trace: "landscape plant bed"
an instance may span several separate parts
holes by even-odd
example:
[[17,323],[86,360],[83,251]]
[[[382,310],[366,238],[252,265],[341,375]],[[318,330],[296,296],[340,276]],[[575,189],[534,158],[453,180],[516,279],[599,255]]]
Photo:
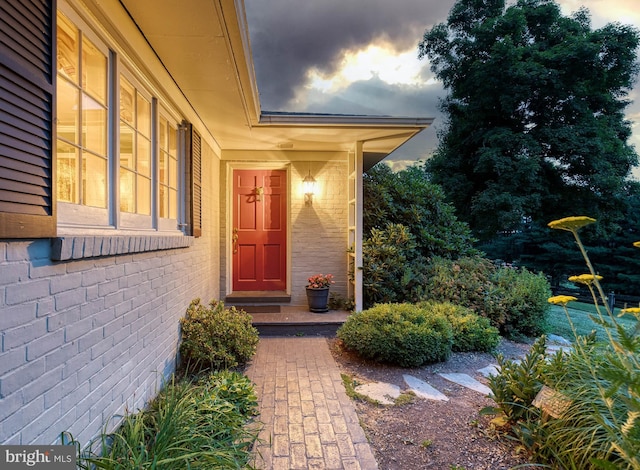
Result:
[[[447,381],[437,374],[451,372],[466,373],[478,379],[477,370],[496,363],[494,356],[488,353],[455,353],[445,362],[414,368],[404,368],[364,360],[357,355],[346,350],[339,339],[330,339],[330,349],[341,371],[357,383],[385,382],[397,385],[403,390],[407,389],[403,379],[403,374],[409,374],[426,381],[449,397],[449,401],[433,401],[415,397],[409,400],[402,396],[402,404],[387,406],[378,405],[369,401],[354,399],[358,416],[375,454],[380,470],[396,470],[426,468],[441,470],[505,470],[519,465],[521,469],[533,469],[535,465],[527,465],[526,456],[521,453],[517,442],[509,439],[491,424],[491,416],[480,416],[479,411],[485,406],[495,406],[493,400],[479,393]],[[503,339],[495,352],[513,360],[524,355],[530,349],[530,344],[517,343]]]

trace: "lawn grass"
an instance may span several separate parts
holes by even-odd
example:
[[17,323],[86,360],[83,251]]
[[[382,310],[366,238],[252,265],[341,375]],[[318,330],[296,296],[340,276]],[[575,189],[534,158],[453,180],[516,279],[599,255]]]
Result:
[[[583,336],[590,334],[592,330],[596,330],[596,335],[599,340],[606,340],[605,328],[597,324],[590,318],[590,315],[596,316],[596,310],[593,304],[578,302],[571,302],[567,307],[570,316],[578,334]],[[565,313],[564,308],[554,305],[551,308],[547,317],[548,327],[547,332],[561,336],[569,340],[573,340],[573,334]],[[625,315],[617,318],[617,321],[626,328],[636,327],[637,321],[632,315]],[[617,308],[614,311],[614,315],[618,315],[621,309]],[[606,317],[606,309],[601,307],[602,314]]]

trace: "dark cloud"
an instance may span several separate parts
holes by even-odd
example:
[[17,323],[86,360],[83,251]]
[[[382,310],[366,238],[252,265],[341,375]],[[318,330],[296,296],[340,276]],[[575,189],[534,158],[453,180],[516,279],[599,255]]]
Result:
[[289,105],[298,87],[305,83],[307,71],[314,68],[329,75],[336,70],[345,51],[361,49],[373,42],[385,42],[400,52],[414,47],[417,51],[417,45],[426,29],[431,28],[435,22],[443,22],[454,1],[429,0],[245,0],[246,11],[249,25],[254,62],[263,109],[296,111]]

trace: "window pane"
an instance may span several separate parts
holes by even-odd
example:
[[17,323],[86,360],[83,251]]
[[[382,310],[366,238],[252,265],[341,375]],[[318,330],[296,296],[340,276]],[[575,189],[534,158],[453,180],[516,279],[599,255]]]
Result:
[[169,139],[169,146],[168,148],[169,152],[172,156],[176,156],[177,152],[177,131],[176,127],[175,127],[170,124],[169,125],[168,137]]
[[159,135],[159,148],[166,151],[168,149],[167,134],[167,121],[164,117],[160,116]]
[[142,176],[138,176],[137,179],[138,186],[137,187],[137,213],[147,215],[151,215],[151,184],[149,179]]
[[107,208],[107,160],[84,151],[83,156],[82,180],[83,178],[83,201],[85,205],[96,207]]
[[134,131],[130,127],[125,124],[121,123],[120,128],[120,165],[131,169],[135,168],[134,151]]
[[120,77],[120,118],[132,126],[135,126],[134,119],[134,103],[135,89],[124,77]]
[[63,15],[58,12],[57,19],[57,56],[58,72],[62,75],[67,77],[74,83],[78,84],[78,46],[79,42],[78,37],[78,29]]
[[169,158],[169,186],[173,188],[177,188],[177,160],[173,158]]
[[167,187],[163,185],[160,185],[159,190],[159,217],[164,218],[168,218],[168,198],[169,196]]
[[170,189],[169,194],[169,218],[173,219],[177,219],[177,191],[174,189]]
[[77,164],[78,158],[78,152],[76,148],[59,140],[57,142],[57,173],[56,177],[57,181],[57,196],[58,200],[63,202],[78,203],[78,186],[77,182],[78,176],[78,168]]
[[150,141],[143,137],[139,135],[137,137],[137,153],[136,158],[137,164],[136,168],[138,172],[143,175],[148,177],[150,176],[150,172],[151,150]]
[[146,137],[150,137],[151,129],[151,107],[150,102],[143,97],[139,94],[137,94],[137,130]]
[[82,124],[83,146],[102,156],[106,156],[107,140],[107,116],[106,109],[93,99],[83,94],[82,99]]
[[135,191],[135,177],[134,173],[122,168],[120,170],[120,211],[135,213],[135,201],[134,197]]
[[68,141],[77,145],[79,144],[78,133],[78,120],[79,92],[77,88],[65,80],[59,79],[57,87],[57,99],[56,103],[57,109],[57,124],[56,128],[58,137]]
[[167,153],[161,150],[159,157],[159,180],[161,184],[167,185],[169,180],[169,173],[168,169],[169,161],[169,157]]
[[91,41],[83,37],[82,48],[82,88],[88,92],[102,104],[106,105],[107,83],[107,57],[99,50],[95,46]]

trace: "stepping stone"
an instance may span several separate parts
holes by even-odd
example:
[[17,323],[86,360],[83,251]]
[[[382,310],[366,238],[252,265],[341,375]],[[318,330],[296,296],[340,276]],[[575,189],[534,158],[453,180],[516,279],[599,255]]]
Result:
[[559,351],[563,352],[569,352],[571,348],[570,346],[559,345],[555,344],[556,345],[551,345],[547,346],[546,351],[549,354],[554,354]]
[[561,336],[553,334],[548,334],[547,337],[547,341],[548,343],[561,345],[567,346],[571,346],[572,343],[568,340]]
[[438,390],[426,382],[415,377],[410,375],[403,375],[404,380],[407,385],[413,393],[414,393],[419,397],[432,400],[443,401],[449,401],[448,397]]
[[457,384],[461,385],[465,387],[483,394],[488,395],[492,393],[489,387],[474,379],[467,374],[457,373],[440,373],[439,375],[448,380]]
[[400,396],[400,388],[397,386],[392,384],[381,382],[374,382],[376,383],[363,384],[355,387],[355,391],[360,394],[364,395],[385,405],[393,405],[395,400]]
[[491,364],[481,369],[479,369],[476,371],[488,379],[490,375],[496,376],[499,375],[500,370],[497,364]]

